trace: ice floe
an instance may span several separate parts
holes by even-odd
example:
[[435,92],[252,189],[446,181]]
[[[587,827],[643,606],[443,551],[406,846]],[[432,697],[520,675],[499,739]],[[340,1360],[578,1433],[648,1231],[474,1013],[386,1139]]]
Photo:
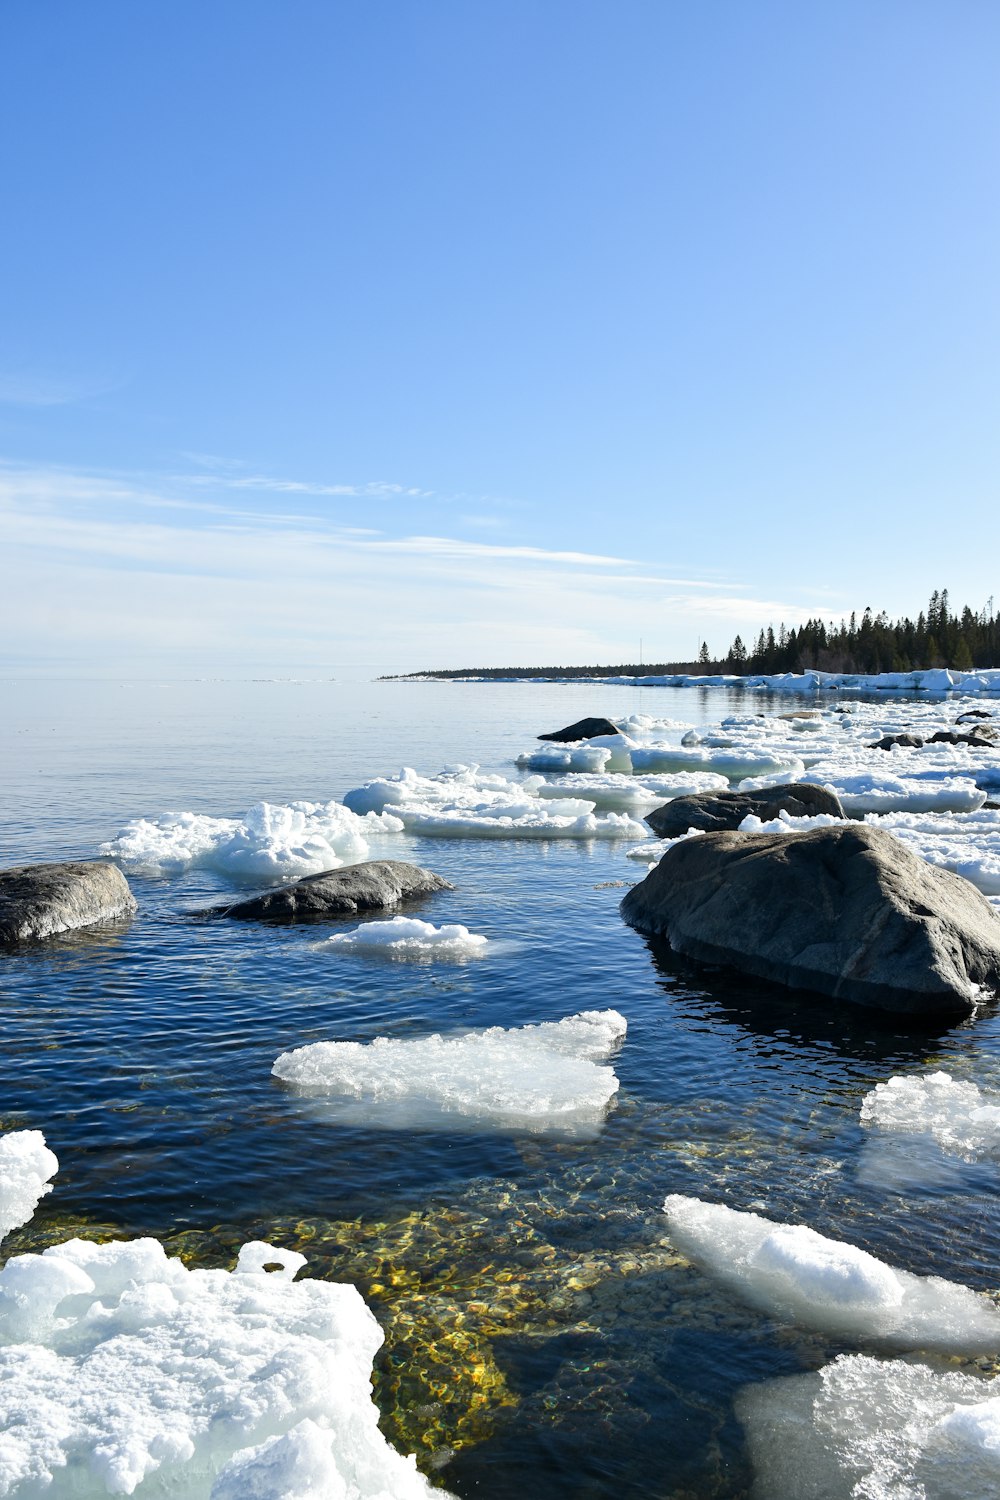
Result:
[[610,773],[600,774],[579,773],[540,781],[535,787],[535,795],[544,800],[586,798],[597,808],[642,813],[677,797],[727,790],[730,784],[724,776],[713,773],[693,773],[670,776],[643,776]]
[[[235,1271],[189,1269],[152,1238],[99,1244],[74,1239],[36,1254],[14,1255],[0,1272],[0,1494],[16,1500],[93,1500],[110,1495],[176,1497],[180,1500],[423,1500],[442,1495],[381,1434],[370,1388],[371,1367],[383,1334],[354,1286],[294,1279],[306,1257],[259,1241],[242,1246]],[[58,1164],[38,1131],[14,1133],[0,1140],[0,1192],[10,1228]],[[20,1162],[14,1206],[7,1193],[9,1166]]]
[[349,1109],[334,1111],[334,1117],[394,1128],[405,1125],[465,1127],[588,1133],[598,1127],[620,1083],[611,1067],[601,1065],[625,1039],[627,1022],[617,1011],[586,1011],[560,1020],[510,1029],[494,1027],[450,1035],[435,1034],[411,1040],[380,1036],[369,1042],[319,1042],[279,1055],[271,1072],[304,1093],[345,1101]]
[[489,944],[485,936],[473,933],[462,924],[447,924],[440,926],[419,919],[397,916],[386,920],[371,921],[315,945],[318,949],[373,953],[395,959],[438,960],[464,960],[484,955]]
[[969,1158],[1000,1155],[1000,1094],[986,1094],[972,1081],[959,1081],[942,1070],[920,1076],[893,1076],[887,1082],[878,1084],[862,1101],[861,1124],[875,1131],[914,1137],[928,1136],[946,1150]]
[[745,1430],[755,1475],[754,1500],[988,1500],[1000,1492],[1000,1401],[994,1382],[959,1372],[939,1372],[919,1363],[880,1360],[864,1355],[844,1355],[818,1372],[770,1381],[742,1389],[735,1410]]
[[736,1294],[772,1317],[860,1343],[968,1354],[1000,1351],[1000,1311],[989,1299],[958,1283],[897,1270],[857,1247],[822,1236],[808,1227],[778,1223],[754,1214],[674,1194],[665,1203],[671,1238],[680,1251]]
[[595,814],[594,801],[583,798],[561,800],[556,811],[537,795],[539,780],[530,777],[524,784],[499,777],[480,775],[477,767],[458,766],[433,777],[420,776],[413,768],[405,768],[395,777],[374,779],[345,794],[345,806],[358,814],[387,813],[397,818],[407,833],[430,837],[519,838],[630,839],[643,836],[646,830],[626,813]]
[[401,831],[401,822],[391,817],[360,817],[336,800],[322,804],[298,801],[286,805],[256,804],[241,819],[219,818],[187,811],[133,820],[99,850],[130,872],[152,875],[173,875],[191,868],[211,869],[236,881],[285,880],[315,874],[366,859],[370,852],[369,837]]
[[46,1145],[42,1132],[37,1130],[21,1130],[0,1136],[0,1239],[30,1220],[41,1197],[51,1191],[50,1180],[59,1169],[56,1155]]

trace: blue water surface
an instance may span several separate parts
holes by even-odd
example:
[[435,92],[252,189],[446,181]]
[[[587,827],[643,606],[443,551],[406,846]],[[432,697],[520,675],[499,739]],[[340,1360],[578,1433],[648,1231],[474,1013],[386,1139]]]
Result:
[[[202,921],[194,914],[234,889],[208,872],[131,881],[141,909],[129,924],[59,937],[0,961],[0,1126],[42,1128],[62,1166],[53,1192],[7,1252],[75,1232],[155,1234],[196,1260],[227,1265],[241,1240],[260,1235],[305,1249],[312,1273],[356,1280],[390,1333],[376,1386],[387,1429],[454,1493],[498,1500],[748,1495],[752,1478],[732,1398],[744,1384],[819,1366],[844,1347],[777,1325],[742,1306],[672,1255],[660,1210],[667,1192],[691,1193],[847,1239],[903,1268],[994,1287],[999,1224],[994,1176],[971,1165],[930,1180],[874,1169],[858,1115],[864,1094],[893,1073],[940,1064],[964,1077],[997,1076],[1000,1034],[993,1016],[937,1034],[904,1032],[895,1021],[683,967],[621,923],[617,903],[642,872],[618,844],[398,838],[393,854],[431,867],[455,885],[414,912],[436,923],[459,921],[492,941],[487,957],[467,965],[392,963],[317,947],[318,929]],[[257,801],[327,800],[408,764],[429,775],[459,761],[514,776],[513,759],[540,733],[588,714],[646,713],[700,723],[724,717],[736,701],[721,690],[309,680],[298,682],[13,682],[2,684],[2,864],[90,856],[130,818],[174,808],[236,817]],[[626,1015],[629,1035],[614,1062],[621,1092],[596,1140],[505,1134],[461,1122],[453,1130],[386,1130],[334,1120],[270,1076],[278,1052],[316,1040],[353,1040],[542,1021],[609,1006]]]

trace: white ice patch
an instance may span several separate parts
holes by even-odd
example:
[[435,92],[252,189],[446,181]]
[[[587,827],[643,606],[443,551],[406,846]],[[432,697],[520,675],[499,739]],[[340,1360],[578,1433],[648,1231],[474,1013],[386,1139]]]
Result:
[[755,1473],[754,1500],[985,1500],[1000,1493],[1000,1401],[993,1383],[956,1372],[937,1373],[924,1365],[844,1355],[817,1373],[770,1381],[743,1390],[736,1399],[736,1412],[745,1429]]
[[50,1179],[58,1172],[58,1162],[53,1152],[46,1146],[43,1134],[37,1130],[24,1130],[5,1134],[0,1139],[0,1239],[16,1228],[28,1222],[41,1198],[51,1191]]
[[991,898],[1000,897],[1000,810],[982,808],[974,812],[949,816],[940,814],[926,815],[899,813],[878,817],[869,814],[865,820],[892,832],[930,863],[963,876]]
[[446,1036],[436,1034],[413,1040],[378,1037],[369,1043],[320,1042],[281,1054],[274,1063],[272,1074],[306,1093],[344,1100],[355,1106],[336,1116],[394,1128],[404,1125],[474,1124],[474,1128],[593,1133],[620,1084],[612,1068],[599,1065],[622,1043],[628,1023],[616,1010],[584,1012],[561,1020],[507,1030],[499,1027]]
[[488,946],[488,938],[471,932],[462,924],[448,924],[437,927],[431,923],[417,919],[398,916],[387,920],[373,921],[314,945],[319,949],[374,953],[396,959],[461,961],[484,955]]
[[746,833],[792,833],[805,832],[820,828],[844,825],[846,820],[827,814],[794,816],[782,809],[774,819],[763,820],[754,814],[748,814],[739,825],[738,831]]
[[[440,1495],[381,1435],[370,1386],[372,1360],[383,1340],[377,1323],[354,1286],[293,1279],[306,1257],[259,1241],[242,1247],[236,1270],[190,1270],[151,1238],[99,1245],[74,1239],[37,1254],[14,1256],[0,1272],[0,1495],[25,1500],[94,1500],[116,1494],[183,1500],[427,1500]],[[38,1132],[22,1132],[0,1140],[0,1161],[15,1174],[16,1220],[58,1165]]]
[[596,808],[641,813],[678,797],[727,790],[730,783],[723,776],[711,773],[691,773],[686,775],[641,777],[623,774],[579,774],[542,781],[537,787],[537,796],[543,800],[586,797]]
[[519,768],[543,772],[581,772],[588,773],[613,772],[628,772],[631,767],[628,739],[618,735],[601,737],[581,742],[546,743],[518,756],[515,763]]
[[865,1096],[861,1109],[861,1124],[876,1131],[913,1137],[929,1136],[946,1150],[970,1158],[1000,1155],[1000,1095],[985,1095],[974,1083],[955,1080],[946,1072],[938,1071],[921,1077],[894,1076]]
[[762,778],[776,777],[784,782],[803,779],[805,765],[798,756],[753,749],[659,746],[653,745],[633,750],[631,758],[634,771],[638,774],[654,773],[674,775],[690,772],[702,772],[718,774],[733,782],[753,777]]
[[211,869],[236,881],[289,880],[362,861],[370,854],[368,837],[401,831],[401,822],[391,817],[360,817],[336,801],[320,804],[301,801],[287,805],[257,804],[240,819],[217,818],[191,812],[167,813],[130,822],[116,837],[100,847],[100,854],[111,857],[129,872],[153,875],[173,875],[191,868]]
[[982,807],[987,796],[970,777],[943,776],[939,779],[894,775],[876,766],[871,770],[854,774],[841,772],[825,763],[811,767],[804,779],[825,786],[838,796],[848,816],[857,818],[869,813],[912,812],[972,812]]
[[922,1277],[890,1267],[858,1247],[829,1239],[804,1226],[782,1225],[756,1215],[674,1194],[664,1202],[672,1239],[680,1251],[742,1298],[773,1317],[854,1341],[966,1354],[1000,1351],[1000,1311],[986,1298],[964,1286],[936,1277]]
[[344,804],[358,813],[390,809],[408,833],[427,837],[617,839],[641,838],[647,830],[624,812],[595,816],[593,801],[583,798],[560,800],[557,812],[538,796],[539,778],[529,778],[524,782],[508,781],[498,776],[480,776],[477,767],[459,766],[434,777],[424,777],[406,767],[396,777],[375,779],[347,793]]

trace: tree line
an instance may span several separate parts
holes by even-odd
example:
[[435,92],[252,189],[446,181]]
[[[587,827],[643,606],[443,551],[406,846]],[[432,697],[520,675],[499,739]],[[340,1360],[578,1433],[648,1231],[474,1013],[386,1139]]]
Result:
[[976,611],[965,605],[960,612],[952,611],[947,590],[933,591],[927,608],[912,621],[908,616],[891,623],[885,611],[875,614],[870,607],[839,622],[815,618],[789,630],[784,624],[762,630],[749,648],[738,634],[723,657],[712,658],[707,642],[702,642],[697,661],[580,666],[461,668],[402,674],[409,677],[510,679],[540,677],[555,679],[682,674],[751,674],[798,673],[813,669],[834,673],[904,672],[937,667],[971,670],[1000,666],[1000,615],[995,614],[992,596],[983,610]]
[[903,672],[936,667],[970,670],[1000,666],[1000,616],[994,613],[992,597],[981,612],[965,606],[958,613],[951,609],[947,589],[933,591],[926,611],[921,611],[914,620],[907,617],[892,622],[884,611],[876,614],[868,606],[859,618],[853,611],[848,620],[825,622],[817,617],[798,627],[761,630],[751,648],[737,634],[724,658],[713,660],[706,642],[702,643],[697,669],[701,672],[725,672],[740,675],[789,672],[798,673],[811,669],[837,673]]

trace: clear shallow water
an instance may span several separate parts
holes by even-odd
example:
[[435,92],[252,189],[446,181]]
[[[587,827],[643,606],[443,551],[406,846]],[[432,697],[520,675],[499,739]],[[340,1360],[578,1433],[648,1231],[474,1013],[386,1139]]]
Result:
[[[901,1267],[995,1287],[999,1205],[992,1170],[959,1164],[942,1179],[910,1181],[873,1157],[857,1121],[862,1097],[888,1075],[933,1063],[966,1078],[997,1078],[1000,1036],[994,1016],[939,1036],[900,1033],[892,1021],[825,1007],[809,1014],[787,997],[682,968],[623,925],[616,910],[624,888],[641,876],[620,845],[394,838],[391,853],[433,867],[457,886],[414,911],[437,923],[457,921],[498,941],[486,958],[466,966],[397,964],[315,948],[325,929],[196,922],[191,914],[233,888],[203,871],[164,881],[132,877],[141,912],[123,929],[70,935],[0,962],[0,1125],[41,1127],[62,1163],[55,1191],[5,1251],[35,1247],[81,1227],[156,1235],[199,1262],[228,1264],[240,1242],[259,1235],[307,1252],[312,1273],[357,1281],[388,1330],[377,1389],[387,1431],[430,1464],[457,1495],[559,1497],[740,1496],[752,1479],[731,1400],[741,1385],[820,1366],[842,1347],[774,1324],[743,1307],[679,1261],[666,1240],[659,1208],[667,1192],[691,1193],[846,1238]],[[18,683],[2,685],[3,862],[88,856],[129,817],[174,808],[237,816],[258,800],[327,799],[407,763],[428,774],[461,760],[506,774],[536,734],[587,714],[645,712],[699,723],[719,719],[734,705],[723,693],[527,684],[261,683]],[[269,1076],[277,1052],[308,1042],[534,1022],[609,1005],[626,1014],[630,1033],[614,1064],[622,1089],[598,1140],[570,1141],[476,1130],[384,1131],[334,1122]]]

